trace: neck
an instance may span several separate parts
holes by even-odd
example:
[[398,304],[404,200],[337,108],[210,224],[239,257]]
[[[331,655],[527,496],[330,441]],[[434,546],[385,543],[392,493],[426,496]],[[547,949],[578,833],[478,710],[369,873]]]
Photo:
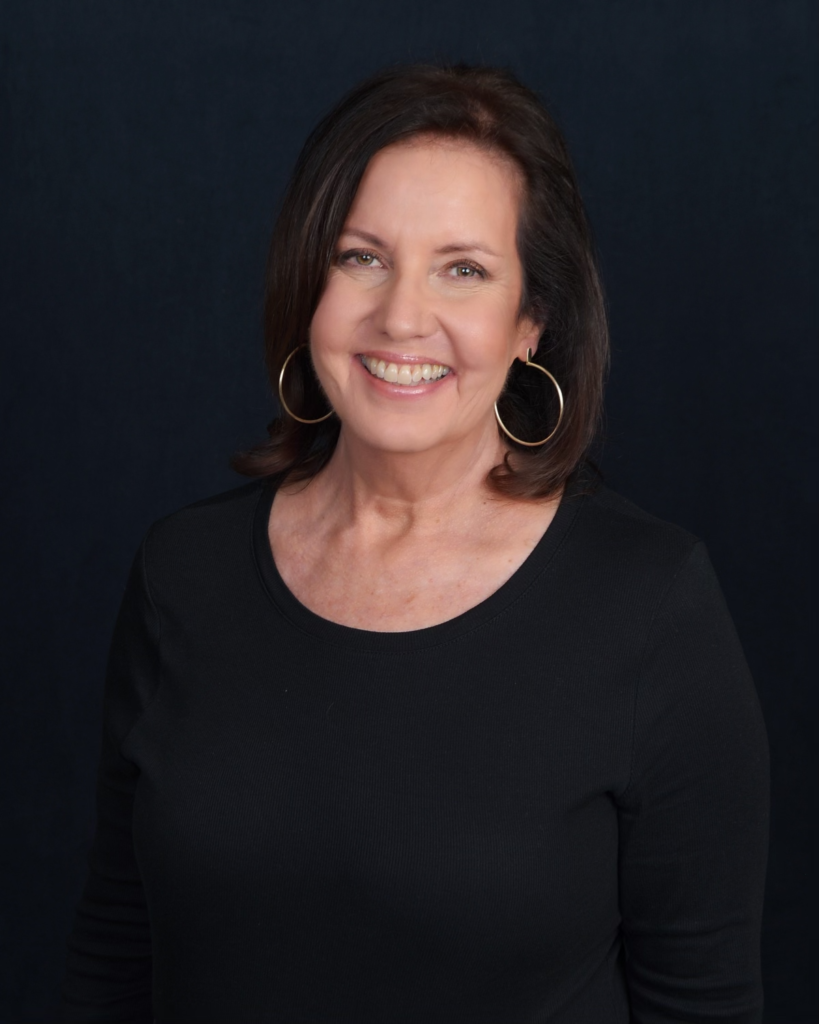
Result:
[[316,511],[340,525],[364,524],[398,533],[435,531],[443,520],[452,523],[467,520],[482,504],[504,501],[485,484],[488,472],[502,461],[507,449],[497,436],[497,429],[493,419],[481,432],[459,443],[422,452],[390,452],[374,448],[346,435],[343,427],[334,453],[326,468],[307,485],[313,492],[311,503]]

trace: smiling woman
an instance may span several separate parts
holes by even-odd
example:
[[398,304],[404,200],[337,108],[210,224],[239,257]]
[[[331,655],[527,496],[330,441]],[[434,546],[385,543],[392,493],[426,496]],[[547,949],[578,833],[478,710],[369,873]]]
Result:
[[[522,269],[516,246],[520,185],[515,167],[468,143],[433,138],[390,146],[376,154],[364,175],[339,240],[339,249],[312,321],[311,346],[315,368],[330,403],[354,435],[382,451],[426,451],[450,437],[487,429],[486,412],[503,388],[508,367],[538,343],[540,326],[527,317],[518,317],[522,288]],[[488,424],[493,442],[497,442],[497,429]],[[374,248],[347,248],[357,242]],[[361,364],[368,373],[353,372]],[[368,360],[376,362],[370,373]]]
[[754,686],[702,542],[608,491],[583,462],[599,416],[607,349],[606,321],[589,231],[563,139],[537,98],[505,71],[413,66],[389,71],[356,88],[314,131],[299,161],[271,245],[266,309],[267,363],[282,404],[265,441],[234,460],[255,481],[167,516],[150,529],[137,553],[116,627],[107,674],[97,833],[70,947],[64,994],[65,1019],[209,1024],[312,1021],[357,1024],[656,1024],[672,1021],[760,1022],[759,937],[767,835],[768,770],[766,737]]
[[[371,304],[382,307],[387,292],[394,310],[382,308],[379,317],[415,315],[401,305],[425,300],[417,289],[419,273],[439,305],[457,296],[465,320],[483,321],[482,331],[491,333],[499,316],[505,317],[497,343],[509,345],[509,324],[513,324],[519,340],[494,367],[494,381],[485,380],[510,435],[530,443],[550,436],[560,413],[556,390],[543,375],[524,366],[527,346],[558,383],[566,402],[559,430],[547,446],[502,444],[499,460],[487,467],[487,485],[495,493],[524,499],[557,496],[594,437],[601,409],[603,380],[608,358],[608,331],[594,248],[565,142],[553,119],[534,95],[509,75],[490,68],[444,68],[418,66],[387,71],[354,90],[319,124],[306,143],[284,201],[270,250],[266,311],[267,365],[275,382],[288,356],[303,345],[286,379],[284,401],[295,414],[272,422],[269,440],[233,459],[236,469],[251,476],[286,472],[291,482],[310,478],[326,464],[334,451],[343,417],[332,410],[340,396],[324,378],[315,339],[316,321],[338,291],[334,286],[339,269],[353,270],[364,295],[367,281],[378,286]],[[440,358],[445,328],[425,351],[401,353],[386,345],[385,371],[397,355]],[[436,313],[427,308],[423,337]],[[472,346],[461,346],[461,359],[471,359]],[[327,416],[320,425],[302,422]],[[309,337],[313,366],[306,357]]]
[[[279,569],[291,590],[310,608],[347,625],[392,630],[421,628],[454,617],[497,590],[528,555],[554,513],[554,502],[485,501],[477,505],[473,492],[503,459],[506,450],[492,412],[511,363],[536,347],[543,327],[520,311],[524,273],[516,246],[522,179],[513,162],[464,140],[422,135],[381,149],[371,160],[361,180],[340,235],[310,327],[310,353],[322,391],[343,426],[330,463],[310,489],[281,486],[271,512],[270,539]],[[401,511],[408,521],[398,526],[356,506],[363,488],[383,500],[413,498]],[[431,499],[440,513],[443,498],[448,526],[427,527],[417,512]],[[433,574],[418,561],[416,549],[422,536],[424,553],[438,566]],[[391,497],[381,483],[391,477],[397,486]],[[448,493],[455,480],[463,490],[459,499]],[[463,566],[472,563],[469,585],[463,579]],[[424,602],[413,600],[423,582]],[[522,539],[511,543],[503,536],[511,532]]]

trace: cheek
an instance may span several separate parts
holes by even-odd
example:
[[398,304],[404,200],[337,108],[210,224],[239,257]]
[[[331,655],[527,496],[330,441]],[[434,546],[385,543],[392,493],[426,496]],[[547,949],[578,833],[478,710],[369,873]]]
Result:
[[315,350],[320,348],[328,352],[342,351],[349,346],[366,322],[371,313],[371,304],[363,294],[341,275],[330,275],[321,299],[315,311],[311,325],[311,339]]
[[472,308],[463,310],[453,319],[452,326],[453,339],[456,343],[458,361],[465,370],[479,371],[492,378],[505,375],[513,356],[514,343],[516,336],[516,321],[503,301],[477,302]]
[[360,298],[351,293],[346,281],[331,276],[317,307],[312,320],[310,330],[311,355],[315,371],[323,388],[333,404],[339,404],[350,382],[350,353],[362,331],[362,323],[366,322],[368,312]]
[[344,304],[339,302],[338,289],[328,284],[316,309],[311,324],[310,335],[314,356],[320,350],[332,349],[338,342],[339,336],[344,334]]

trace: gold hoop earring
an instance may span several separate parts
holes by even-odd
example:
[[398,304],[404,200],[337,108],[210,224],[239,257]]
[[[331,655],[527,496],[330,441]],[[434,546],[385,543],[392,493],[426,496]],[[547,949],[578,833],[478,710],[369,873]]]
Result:
[[497,421],[502,431],[510,438],[517,443],[526,446],[531,447],[543,445],[553,437],[559,428],[564,414],[564,400],[560,386],[552,374],[543,367],[538,364],[531,362],[531,348],[528,348],[525,365],[536,368],[548,377],[554,385],[559,401],[559,414],[557,424],[549,435],[542,440],[531,442],[523,441],[512,434],[503,423],[498,410],[497,402],[494,403],[494,409]]
[[301,348],[306,347],[303,343],[291,351],[285,360],[279,376],[278,391],[280,402],[283,408],[291,418],[301,423],[308,424],[317,424],[329,418],[335,411],[331,409],[328,413],[321,417],[314,419],[306,419],[296,415],[292,411],[287,404],[283,394],[283,380],[287,366],[294,354]]

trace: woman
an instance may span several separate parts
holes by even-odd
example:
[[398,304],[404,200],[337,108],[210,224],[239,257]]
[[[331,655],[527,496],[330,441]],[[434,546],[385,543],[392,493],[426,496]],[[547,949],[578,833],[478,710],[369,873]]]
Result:
[[266,442],[235,460],[253,482],[167,517],[151,527],[135,560],[113,639],[107,679],[98,829],[70,947],[64,1002],[69,1020],[182,1022],[493,1022],[745,1022],[761,1020],[759,934],[767,833],[767,746],[755,690],[704,548],[685,531],[654,519],[599,485],[583,461],[597,422],[607,350],[605,316],[590,237],[564,142],[539,101],[508,74],[492,69],[413,66],[384,73],[357,88],[315,129],[298,162],[271,246],[266,319],[268,365],[283,406]]

